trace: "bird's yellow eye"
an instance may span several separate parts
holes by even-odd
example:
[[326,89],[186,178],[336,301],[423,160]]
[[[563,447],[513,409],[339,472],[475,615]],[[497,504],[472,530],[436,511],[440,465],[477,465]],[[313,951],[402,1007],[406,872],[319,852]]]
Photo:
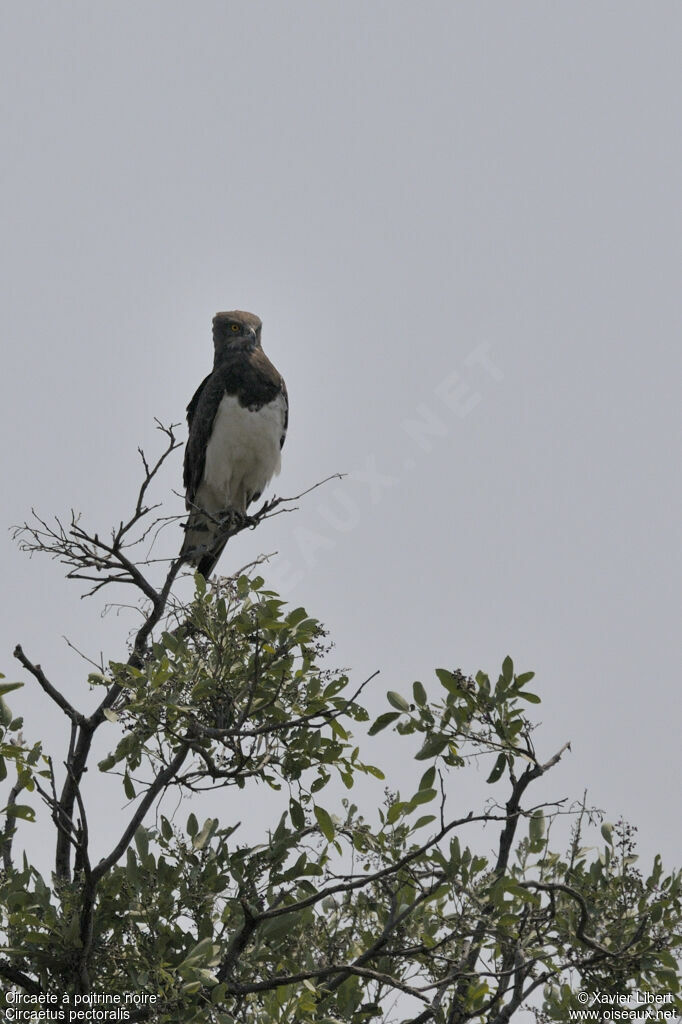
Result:
[[230,325],[230,328],[233,333],[238,333],[239,329],[239,325],[235,323],[234,323]]

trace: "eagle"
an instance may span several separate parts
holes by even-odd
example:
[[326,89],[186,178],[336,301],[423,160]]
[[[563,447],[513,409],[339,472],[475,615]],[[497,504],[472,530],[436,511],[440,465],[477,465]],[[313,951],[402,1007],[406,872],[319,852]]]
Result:
[[227,542],[233,518],[245,518],[249,504],[258,499],[273,476],[280,472],[281,454],[288,426],[288,395],[284,379],[266,356],[261,346],[261,319],[253,313],[235,310],[217,313],[213,320],[214,363],[212,372],[202,381],[187,407],[189,434],[184,456],[184,482],[189,515],[181,555],[206,578],[213,570]]

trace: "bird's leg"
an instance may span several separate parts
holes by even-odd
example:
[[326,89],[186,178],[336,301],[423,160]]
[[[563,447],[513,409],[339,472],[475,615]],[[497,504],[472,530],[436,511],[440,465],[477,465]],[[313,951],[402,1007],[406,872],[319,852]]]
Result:
[[230,508],[221,514],[219,520],[219,528],[221,534],[227,533],[229,535],[235,532],[238,528],[242,528],[248,521],[246,514],[235,508]]

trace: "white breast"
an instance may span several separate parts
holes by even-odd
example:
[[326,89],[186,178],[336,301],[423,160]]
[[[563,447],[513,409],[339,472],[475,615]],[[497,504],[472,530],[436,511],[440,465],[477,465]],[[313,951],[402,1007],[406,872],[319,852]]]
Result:
[[284,396],[280,395],[257,411],[244,408],[235,396],[225,395],[218,409],[207,448],[202,482],[196,496],[196,504],[210,511],[234,509],[244,513],[250,500],[264,490],[271,478],[279,472],[281,463],[280,441],[283,431],[286,408]]

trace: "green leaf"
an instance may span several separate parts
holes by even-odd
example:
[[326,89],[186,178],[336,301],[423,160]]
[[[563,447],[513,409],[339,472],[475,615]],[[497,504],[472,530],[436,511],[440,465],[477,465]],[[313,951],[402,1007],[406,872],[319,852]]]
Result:
[[403,815],[408,805],[403,801],[397,801],[390,806],[386,815],[386,820],[388,824],[393,824]]
[[440,734],[435,734],[428,737],[420,750],[415,756],[415,760],[425,760],[440,754],[449,742],[448,737]]
[[308,617],[306,610],[301,607],[295,609],[286,617],[286,621],[289,626],[294,627],[304,620]]
[[488,993],[489,989],[488,983],[485,980],[476,984],[472,984],[467,991],[467,1002],[472,1005],[478,1002],[482,997]]
[[372,736],[377,734],[393,722],[400,717],[398,712],[386,712],[378,717],[371,726],[368,731],[368,735]]
[[435,766],[430,766],[423,775],[418,786],[419,790],[428,789],[432,788],[435,780],[436,771]]
[[214,1007],[226,999],[226,991],[227,987],[225,983],[222,983],[213,988],[211,995],[211,1003]]
[[503,752],[499,754],[494,766],[486,782],[490,784],[497,782],[501,778],[507,763],[506,754]]
[[426,691],[423,685],[420,681],[415,681],[413,684],[413,693],[415,702],[418,706],[422,707],[427,704],[427,696]]
[[259,926],[259,938],[270,942],[279,940],[292,933],[294,925],[299,916],[298,914],[285,914],[278,917],[267,920]]
[[305,815],[301,804],[291,797],[289,806],[291,819],[292,823],[296,829],[303,829],[305,826]]
[[414,832],[437,819],[435,815],[425,815],[419,817],[414,823],[411,827]]
[[136,795],[135,789],[129,774],[126,770],[123,780],[124,791],[127,799],[134,799]]
[[131,885],[135,886],[139,876],[137,860],[134,850],[130,847],[129,847],[126,854],[126,874]]
[[20,682],[16,682],[12,683],[0,683],[0,696],[4,696],[6,694],[24,686],[24,683]]
[[461,694],[462,690],[460,685],[452,672],[442,668],[436,668],[435,673],[441,684],[452,694],[457,695]]
[[608,822],[604,822],[601,826],[601,835],[610,846],[614,845],[613,844],[613,825]]
[[335,831],[334,825],[330,815],[325,809],[318,805],[314,805],[313,808],[318,825],[325,837],[330,842],[334,839]]
[[535,677],[535,673],[533,671],[529,671],[515,676],[515,686],[520,687],[524,685]]
[[502,674],[504,681],[508,684],[512,682],[513,678],[513,662],[510,656],[505,656],[502,666]]
[[667,950],[658,950],[656,953],[657,960],[665,966],[673,970],[677,968],[678,964],[674,956]]
[[173,830],[171,825],[167,818],[163,815],[161,815],[161,831],[163,838],[167,841],[171,840],[173,836]]
[[412,807],[429,802],[437,796],[437,791],[434,789],[421,789],[409,800],[410,807]]
[[516,696],[520,697],[530,703],[535,704],[541,704],[541,698],[537,695],[533,693],[526,691],[520,691],[516,691]]
[[139,827],[134,834],[134,840],[136,848],[142,863],[147,856],[149,851],[149,845],[147,833],[144,827]]
[[388,701],[391,705],[399,710],[404,712],[410,710],[409,703],[400,694],[394,691],[387,691],[387,697]]
[[192,812],[188,815],[187,826],[187,831],[190,837],[192,838],[198,834],[199,828],[197,819],[194,813]]
[[532,843],[537,844],[541,842],[545,833],[545,817],[543,809],[536,809],[532,814],[529,823],[529,836]]
[[0,723],[7,727],[11,724],[14,715],[2,696],[0,696]]
[[32,822],[35,820],[35,812],[33,808],[28,805],[20,804],[13,804],[7,806],[4,810],[8,817],[12,817],[25,820]]
[[33,747],[27,756],[27,763],[32,766],[35,766],[38,762],[40,758],[42,751],[42,744],[38,741]]
[[345,740],[349,738],[349,734],[340,724],[335,718],[331,718],[327,721],[333,733],[338,736],[340,739]]
[[200,832],[193,838],[192,843],[193,848],[199,851],[203,849],[214,833],[218,825],[218,819],[212,818],[207,818]]
[[209,964],[214,956],[215,948],[211,937],[206,937],[193,947],[179,966],[182,967],[199,963]]

